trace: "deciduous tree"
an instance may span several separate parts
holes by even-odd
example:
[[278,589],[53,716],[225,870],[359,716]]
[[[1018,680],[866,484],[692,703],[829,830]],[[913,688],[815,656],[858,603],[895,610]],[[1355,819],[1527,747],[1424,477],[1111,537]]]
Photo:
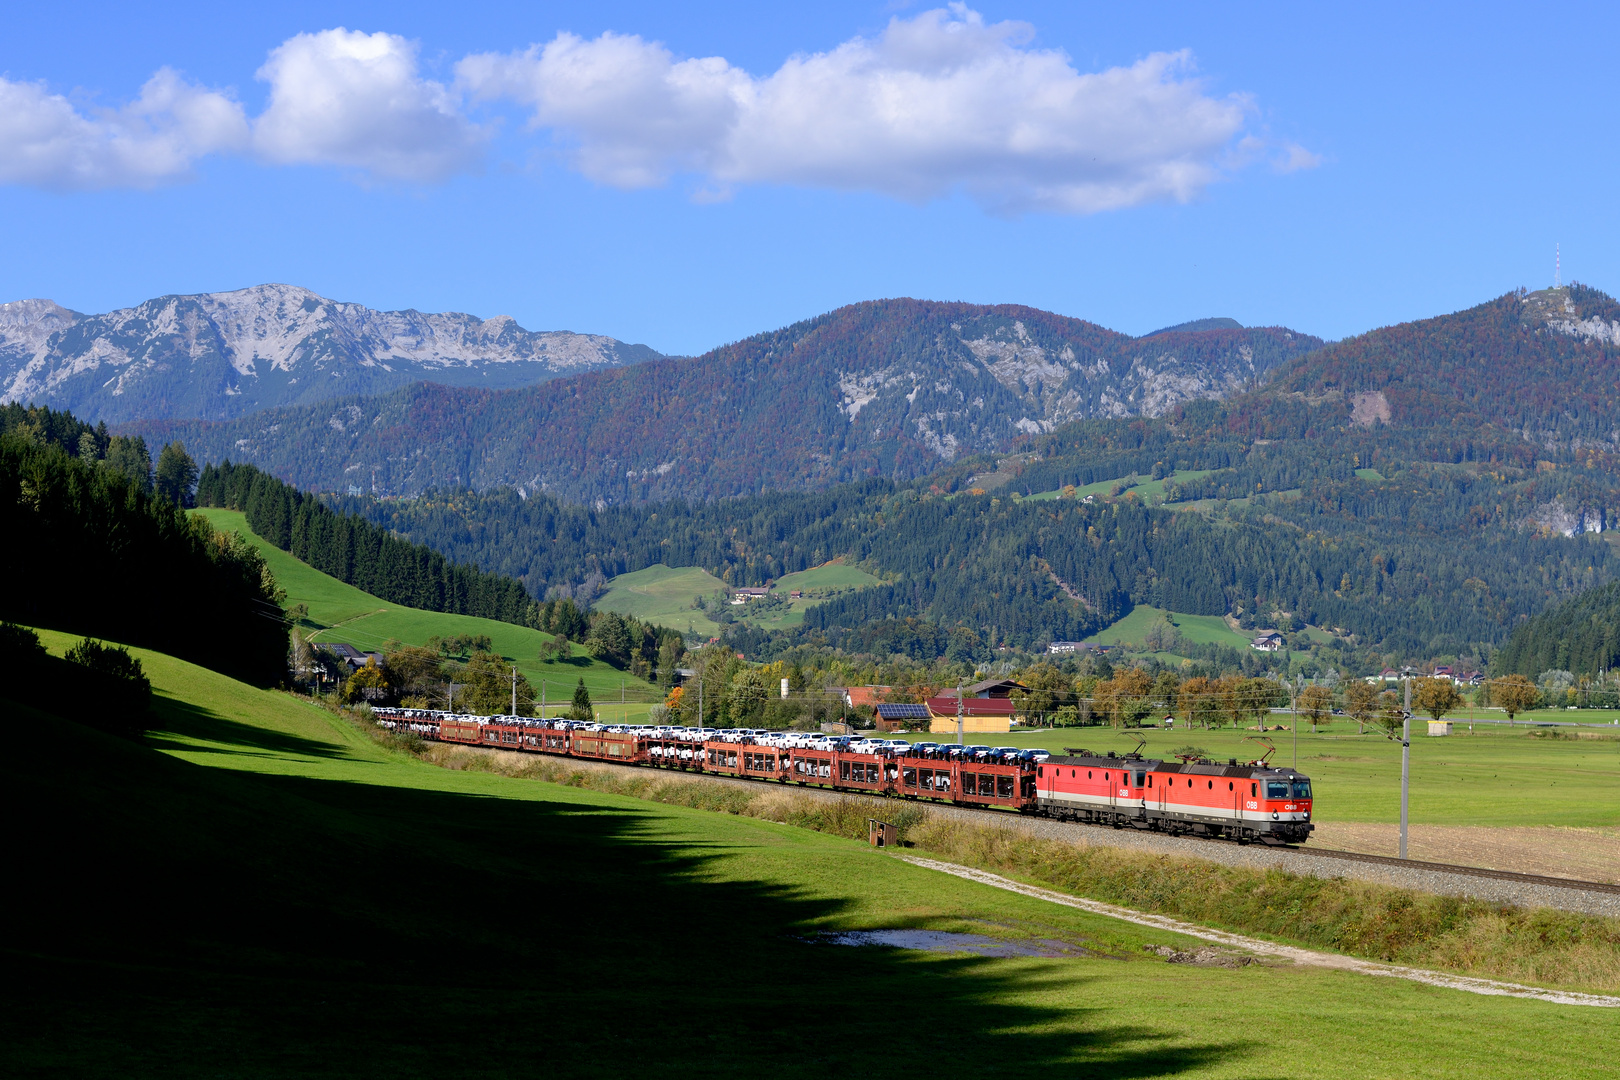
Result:
[[1359,732],[1364,733],[1366,724],[1372,720],[1378,709],[1378,690],[1374,685],[1359,678],[1347,683],[1345,687],[1345,706],[1349,715],[1357,721]]
[[1331,713],[1333,701],[1332,692],[1324,686],[1312,685],[1304,688],[1297,697],[1298,708],[1308,719],[1314,732],[1325,717]]
[[1435,721],[1441,720],[1446,714],[1455,710],[1463,704],[1463,700],[1450,679],[1442,678],[1423,678],[1418,681],[1413,697],[1414,704],[1418,710],[1426,713]]
[[1522,675],[1513,674],[1492,680],[1488,683],[1491,702],[1506,712],[1511,726],[1517,714],[1534,707],[1540,701],[1540,692],[1530,679]]

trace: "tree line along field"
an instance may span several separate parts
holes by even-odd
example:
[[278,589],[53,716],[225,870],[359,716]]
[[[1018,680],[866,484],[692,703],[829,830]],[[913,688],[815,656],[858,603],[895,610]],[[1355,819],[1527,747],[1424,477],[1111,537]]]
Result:
[[[859,842],[791,826],[472,770],[439,769],[373,740],[346,721],[285,693],[260,690],[162,654],[134,649],[155,684],[158,727],[143,747],[33,712],[22,718],[51,750],[11,764],[7,785],[35,817],[12,850],[13,870],[36,887],[6,894],[14,925],[30,929],[9,939],[0,1056],[10,1074],[159,1076],[576,1075],[655,1061],[664,1075],[774,1074],[818,1078],[908,1068],[919,1053],[973,1060],[975,1074],[1222,1077],[1308,1075],[1605,1076],[1620,1046],[1620,1032],[1605,1011],[1478,995],[1318,968],[1260,966],[1231,969],[1164,964],[1143,945],[1191,946],[1189,939],[1016,895],[909,865]],[[1086,952],[1063,958],[999,959],[814,943],[818,932],[909,927],[1061,942]],[[568,911],[609,933],[521,933],[507,920],[445,917],[445,913],[533,909]],[[703,962],[689,934],[661,933],[656,915],[673,913],[725,927],[726,963]],[[826,1015],[832,1008],[838,1031],[782,1018]],[[53,653],[69,639],[45,632]]]
[[307,604],[312,642],[347,643],[362,651],[381,651],[390,640],[420,646],[432,637],[446,638],[464,634],[489,636],[496,651],[517,667],[535,689],[537,703],[543,691],[548,702],[566,702],[582,677],[596,704],[619,715],[617,703],[622,686],[628,697],[643,699],[622,710],[626,719],[645,718],[649,700],[663,697],[654,685],[586,655],[576,645],[574,657],[541,661],[540,652],[551,636],[534,629],[496,620],[421,610],[387,602],[320,572],[258,537],[248,527],[242,512],[205,508],[192,511],[223,531],[237,531],[254,543],[287,593],[287,605]]

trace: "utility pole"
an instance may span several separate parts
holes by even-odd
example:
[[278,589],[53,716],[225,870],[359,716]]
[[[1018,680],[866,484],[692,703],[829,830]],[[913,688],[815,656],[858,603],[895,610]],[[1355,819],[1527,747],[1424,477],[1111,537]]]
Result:
[[1297,699],[1302,676],[1296,675],[1294,684],[1291,688],[1291,708],[1293,736],[1293,771],[1298,772],[1298,726]]
[[959,746],[963,744],[964,734],[964,688],[962,680],[959,680],[958,691],[957,726],[957,737]]
[[700,669],[698,676],[699,680],[699,732],[702,734],[704,723],[703,686],[706,669]]
[[1410,677],[1403,677],[1404,693],[1400,821],[1399,858],[1403,860],[1407,858],[1409,770],[1410,752],[1411,686]]
[[516,687],[517,672],[515,666],[512,669],[512,711],[510,715],[517,716]]
[[447,712],[454,714],[453,699],[453,693],[454,685],[452,680],[447,685]]

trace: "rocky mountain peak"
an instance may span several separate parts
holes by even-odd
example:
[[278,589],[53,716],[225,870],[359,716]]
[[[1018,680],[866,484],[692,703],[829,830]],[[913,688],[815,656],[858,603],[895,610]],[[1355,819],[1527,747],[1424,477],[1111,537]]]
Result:
[[656,358],[656,351],[601,335],[527,331],[507,315],[485,320],[469,314],[374,310],[361,304],[332,300],[297,285],[266,284],[227,292],[157,297],[130,308],[87,317],[45,301],[22,301],[0,307],[0,400],[37,402],[110,422],[177,418],[224,419],[272,406],[315,402],[346,394],[380,393],[418,380],[498,389],[532,385],[551,378]]

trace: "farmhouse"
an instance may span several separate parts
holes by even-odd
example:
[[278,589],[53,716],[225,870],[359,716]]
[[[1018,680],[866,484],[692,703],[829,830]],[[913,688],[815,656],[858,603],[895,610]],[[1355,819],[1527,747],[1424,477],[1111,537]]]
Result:
[[751,600],[767,598],[770,594],[770,590],[765,587],[739,587],[732,590],[730,603],[734,605],[744,604]]
[[[1027,685],[1012,679],[1001,678],[981,681],[963,688],[963,697],[973,699],[1009,699],[1015,691],[1024,691],[1028,689]],[[955,687],[940,691],[940,697],[955,700],[957,693]]]
[[1085,642],[1071,641],[1053,641],[1047,646],[1049,654],[1070,654],[1083,651],[1090,651],[1101,653],[1108,651],[1111,646]]
[[1250,642],[1250,648],[1260,651],[1271,652],[1280,651],[1284,646],[1282,635],[1274,631],[1263,631]]
[[384,655],[380,653],[365,653],[346,643],[324,643],[317,643],[317,647],[335,656],[352,669],[364,668],[369,660],[375,660],[377,666],[384,667]]

